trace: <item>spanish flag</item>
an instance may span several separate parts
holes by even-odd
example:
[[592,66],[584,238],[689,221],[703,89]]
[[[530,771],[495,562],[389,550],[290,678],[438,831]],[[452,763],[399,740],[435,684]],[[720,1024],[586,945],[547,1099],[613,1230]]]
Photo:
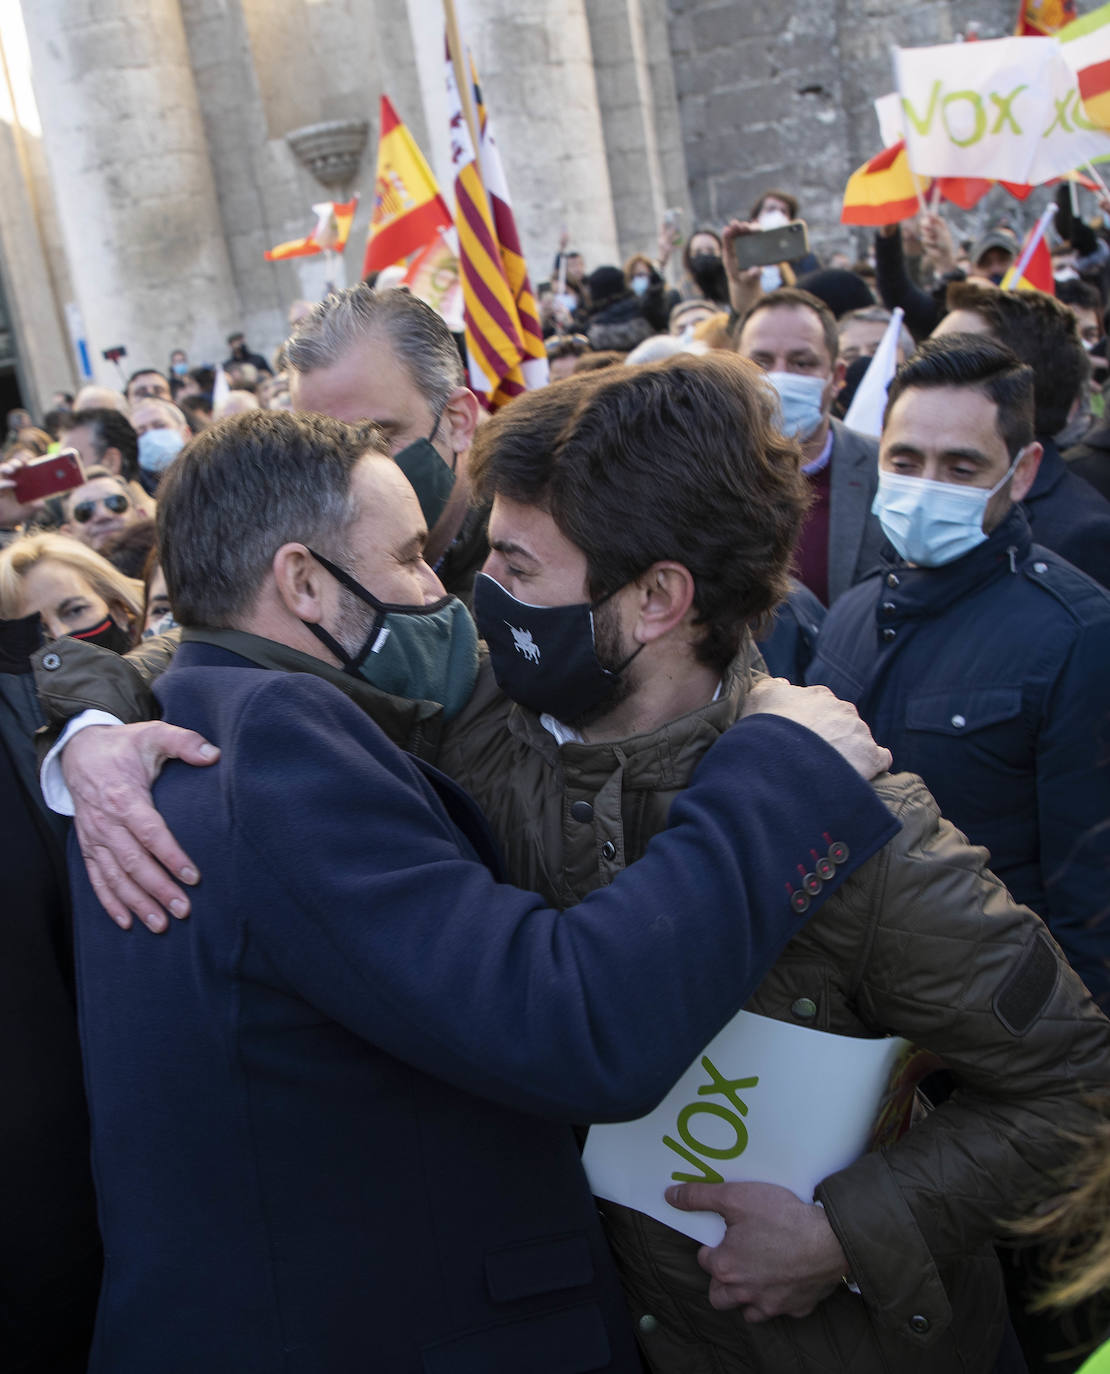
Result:
[[[492,187],[494,201],[501,200],[501,226],[510,240],[504,249],[498,235],[498,224],[460,95],[448,39],[446,70],[452,161],[455,174],[456,218],[464,305],[465,337],[470,387],[488,409],[494,410],[528,387],[522,364],[534,356],[526,339],[536,327],[535,310],[515,231],[503,178]],[[510,280],[507,261],[518,281],[519,298]],[[501,165],[486,158],[492,174]],[[519,259],[519,274],[512,261]]]
[[340,252],[344,250],[358,203],[358,195],[344,203],[322,202],[312,206],[317,221],[309,234],[300,239],[287,241],[264,253],[265,260],[277,261],[316,254],[326,250]]
[[1076,18],[1076,0],[1021,0],[1015,31],[1016,36],[1053,36]]
[[918,213],[922,197],[932,184],[928,178],[915,178],[910,169],[904,139],[900,139],[871,159],[851,175],[846,187],[841,216],[841,223],[874,226],[884,226],[902,221]]
[[434,175],[407,128],[399,119],[391,102],[384,94],[380,101],[380,129],[374,204],[363,266],[363,276],[390,266],[421,250],[435,239],[439,230],[449,228],[452,223],[450,212],[440,193]]
[[1056,210],[1055,204],[1049,206],[1026,236],[1017,260],[1001,281],[1000,288],[1004,290],[1039,291],[1055,296],[1055,285],[1051,255],[1047,239],[1047,228]]
[[1106,4],[1061,29],[1056,36],[1061,46],[1060,51],[1071,69],[1076,75],[1080,98],[1087,117],[1101,129],[1110,129],[1110,4]]

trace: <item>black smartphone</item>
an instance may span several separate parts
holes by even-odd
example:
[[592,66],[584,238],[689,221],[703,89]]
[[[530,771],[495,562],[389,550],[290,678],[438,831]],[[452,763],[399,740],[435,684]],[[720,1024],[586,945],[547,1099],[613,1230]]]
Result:
[[738,236],[732,240],[734,259],[739,270],[744,271],[752,268],[793,261],[805,255],[809,250],[807,227],[803,220],[796,220],[782,226]]

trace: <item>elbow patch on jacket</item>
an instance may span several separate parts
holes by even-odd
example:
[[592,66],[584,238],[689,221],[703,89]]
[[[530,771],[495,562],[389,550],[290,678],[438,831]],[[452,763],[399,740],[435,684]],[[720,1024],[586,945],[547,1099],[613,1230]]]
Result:
[[1059,961],[1053,946],[1043,933],[1039,933],[1022,955],[1016,966],[1010,973],[994,999],[994,1011],[1002,1025],[1015,1036],[1020,1036],[1027,1032],[1043,1012],[1052,996],[1059,974]]

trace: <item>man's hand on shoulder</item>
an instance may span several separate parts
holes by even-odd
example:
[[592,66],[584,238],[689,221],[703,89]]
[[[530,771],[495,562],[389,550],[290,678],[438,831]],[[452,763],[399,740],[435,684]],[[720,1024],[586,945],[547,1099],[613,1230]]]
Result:
[[216,762],[220,751],[197,733],[161,722],[91,727],[74,736],[62,753],[62,771],[73,799],[75,828],[92,887],[108,914],[122,929],[130,928],[134,914],[154,933],[167,929],[167,910],[180,919],[189,914],[189,900],[170,875],[191,886],[200,879],[195,865],[177,844],[153,804],[150,790],[166,759],[175,758],[199,767]]
[[803,1202],[788,1189],[765,1183],[727,1183],[719,1184],[683,1184],[666,1189],[667,1202],[683,1211],[715,1211],[726,1221],[726,1235],[717,1247],[701,1247],[698,1263],[710,1274],[709,1301],[717,1309],[739,1308],[745,1320],[758,1323],[779,1316],[804,1317],[835,1290],[848,1269],[846,1257],[821,1207]]
[[853,705],[836,697],[824,686],[799,687],[777,677],[758,681],[747,694],[741,717],[764,713],[782,716],[809,729],[826,741],[868,782],[892,767],[892,754],[877,744]]

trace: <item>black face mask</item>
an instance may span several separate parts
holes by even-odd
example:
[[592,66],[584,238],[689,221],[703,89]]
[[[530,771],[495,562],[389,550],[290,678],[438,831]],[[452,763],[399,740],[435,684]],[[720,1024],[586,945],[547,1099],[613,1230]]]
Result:
[[691,258],[691,272],[697,286],[707,298],[714,301],[723,302],[728,300],[728,282],[722,257],[712,254],[697,254]]
[[478,631],[487,644],[496,681],[506,696],[539,715],[548,714],[569,723],[596,710],[617,687],[621,675],[642,648],[641,644],[615,671],[607,670],[598,659],[595,645],[593,612],[610,599],[552,607],[538,607],[517,600],[488,574],[479,573],[475,579],[473,605]]
[[70,632],[69,637],[91,643],[121,655],[127,652],[132,646],[132,638],[130,632],[119,627],[110,616],[103,621],[87,629]]
[[415,490],[428,530],[434,529],[448,502],[456,480],[457,454],[454,465],[449,467],[434,446],[433,441],[438,431],[443,412],[441,411],[430,436],[411,443],[394,455],[394,460]]

